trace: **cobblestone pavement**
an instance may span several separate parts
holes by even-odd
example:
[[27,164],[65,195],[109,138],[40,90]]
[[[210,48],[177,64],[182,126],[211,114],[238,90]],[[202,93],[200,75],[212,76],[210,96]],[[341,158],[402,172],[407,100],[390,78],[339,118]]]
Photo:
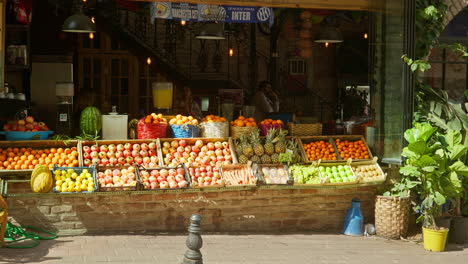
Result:
[[[357,263],[361,264],[406,263],[416,264],[423,263],[446,263],[455,264],[468,263],[468,243],[461,245],[450,245],[447,252],[437,253],[425,251],[421,245],[411,242],[385,240],[380,238],[350,237],[341,235],[321,234],[288,234],[286,235],[203,235],[204,244],[202,250],[205,264],[238,264],[246,263],[250,264],[277,263],[298,264],[321,263],[346,264]],[[159,234],[137,235],[128,234],[124,235],[112,235],[61,237],[57,239],[48,241],[42,241],[39,246],[29,249],[0,249],[0,263],[141,263],[180,264],[186,249],[185,244],[186,235],[169,235]]]

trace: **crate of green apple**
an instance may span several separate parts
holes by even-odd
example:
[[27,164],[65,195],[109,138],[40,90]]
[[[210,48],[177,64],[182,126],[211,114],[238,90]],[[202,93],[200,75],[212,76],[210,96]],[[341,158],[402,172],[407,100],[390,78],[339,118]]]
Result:
[[319,176],[323,179],[325,179],[325,183],[331,185],[340,185],[353,184],[357,183],[357,178],[349,164],[325,164],[325,163],[318,166]]
[[220,168],[215,166],[200,166],[196,167],[188,167],[189,174],[191,181],[192,187],[196,188],[217,187],[224,187],[224,182],[221,176]]
[[159,139],[161,144],[162,162],[165,166],[175,166],[180,163],[184,163],[187,167],[212,166],[218,167],[234,163],[238,163],[235,154],[232,150],[232,143],[230,139],[203,138],[188,138],[186,139]]
[[143,190],[168,189],[174,189],[189,188],[190,184],[190,180],[187,173],[187,170],[184,164],[180,164],[174,167],[158,168],[145,168],[141,166],[138,169],[138,181],[142,186]]
[[268,184],[266,185],[275,184],[292,184],[294,180],[291,176],[287,165],[279,164],[281,165],[275,164],[260,164],[262,165],[258,165],[257,171],[259,182],[262,184]]
[[96,166],[97,171],[98,191],[102,192],[115,191],[134,191],[138,190],[138,184],[137,180],[138,176],[138,171],[135,166]]
[[118,141],[108,141],[104,140],[102,141],[93,141],[81,142],[81,149],[82,153],[80,162],[85,166],[89,166],[93,164],[100,166],[129,166],[135,164],[144,166],[148,168],[155,168],[160,166],[160,158],[158,152],[158,145],[156,141],[146,140]]

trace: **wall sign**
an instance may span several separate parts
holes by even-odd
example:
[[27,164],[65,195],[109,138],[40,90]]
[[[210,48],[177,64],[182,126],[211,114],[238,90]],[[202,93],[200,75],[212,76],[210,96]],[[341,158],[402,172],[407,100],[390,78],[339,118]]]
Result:
[[274,14],[272,8],[268,7],[233,6],[197,4],[183,3],[160,2],[150,3],[150,11],[153,19],[157,18],[164,19],[170,19],[190,21],[203,21],[212,22],[214,21],[230,23],[268,23],[272,24],[274,19]]

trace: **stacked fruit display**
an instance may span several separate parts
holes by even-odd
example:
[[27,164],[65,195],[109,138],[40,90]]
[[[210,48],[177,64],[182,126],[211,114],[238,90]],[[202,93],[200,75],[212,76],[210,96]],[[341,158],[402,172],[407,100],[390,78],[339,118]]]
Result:
[[203,118],[202,122],[206,122],[210,123],[215,122],[225,122],[227,121],[226,118],[218,116],[212,115],[208,115]]
[[335,145],[336,145],[342,159],[349,159],[347,158],[356,159],[369,159],[370,157],[367,146],[363,140],[359,140],[352,142],[347,140],[335,139]]
[[159,162],[157,154],[157,146],[155,142],[151,142],[149,143],[128,143],[122,144],[96,145],[88,146],[86,145],[82,147],[83,153],[83,162],[85,166],[89,166],[93,164],[100,166],[108,166],[123,165],[128,166],[134,163],[150,168],[158,167]]
[[197,125],[199,124],[197,119],[193,118],[192,116],[188,116],[176,115],[176,117],[170,120],[169,123],[169,124],[174,125]]
[[167,119],[162,116],[164,115],[160,114],[150,113],[152,114],[148,115],[144,118],[144,122],[148,124],[149,123],[157,124],[162,123],[167,123]]
[[15,148],[0,149],[0,170],[16,170],[33,169],[39,165],[44,165],[51,169],[55,165],[71,167],[78,167],[78,152],[76,147],[66,148],[51,148],[43,149],[21,148]]
[[140,170],[139,175],[141,184],[143,185],[144,189],[165,189],[172,188],[170,189],[179,188],[184,188],[189,187],[189,183],[185,177],[185,169],[181,166],[175,168],[166,168],[156,169]]
[[218,167],[208,166],[202,166],[200,167],[190,167],[189,170],[189,174],[191,178],[192,186],[195,187],[200,186],[198,187],[209,186],[219,186],[223,185],[223,181],[221,179],[221,175]]
[[257,125],[254,119],[254,118],[251,117],[247,118],[241,115],[235,120],[230,122],[231,125],[235,127],[256,127]]
[[360,182],[370,182],[381,181],[385,180],[385,176],[383,175],[381,171],[376,164],[371,164],[373,165],[369,165],[353,166],[352,168],[355,174],[358,178]]
[[319,166],[320,177],[328,179],[329,184],[330,183],[345,183],[356,182],[357,179],[352,170],[350,166],[346,165],[338,165],[336,166]]
[[322,181],[319,175],[319,171],[317,167],[313,165],[294,165],[290,167],[289,168],[290,172],[296,184],[320,184],[323,182]]
[[257,181],[250,167],[244,166],[235,165],[232,167],[223,167],[222,172],[223,180],[225,181],[226,185],[251,185],[256,184]]
[[275,129],[270,129],[264,139],[260,137],[258,131],[253,132],[248,136],[241,136],[237,142],[235,147],[239,163],[246,164],[250,159],[250,161],[262,164],[271,164],[280,162],[280,154],[286,152],[286,149],[294,148],[295,142],[292,140],[286,140],[287,131],[279,131]]
[[110,168],[103,171],[99,171],[97,174],[97,179],[99,184],[100,190],[105,190],[109,187],[122,187],[121,190],[136,190],[137,181],[135,167],[130,166],[127,168],[122,168],[124,169],[118,168],[110,169]]
[[162,145],[163,160],[165,165],[175,167],[180,163],[184,163],[188,166],[216,166],[218,167],[224,164],[231,164],[233,160],[229,143],[227,141],[205,142],[202,140],[191,141],[191,145],[186,139],[181,139],[182,140],[165,141]]
[[44,122],[36,122],[33,116],[27,116],[26,118],[18,120],[11,120],[4,124],[3,129],[5,131],[49,131],[49,129]]
[[287,184],[289,180],[289,175],[287,169],[281,166],[282,167],[271,166],[273,167],[266,166],[262,166],[261,169],[261,174],[265,183],[268,184]]
[[315,141],[307,144],[303,144],[304,149],[307,156],[310,161],[319,160],[319,159],[324,160],[337,160],[337,155],[335,152],[333,145],[328,142],[324,141]]
[[281,120],[265,119],[260,122],[261,125],[284,125],[283,121]]
[[54,191],[59,192],[93,192],[95,189],[95,183],[92,173],[87,169],[59,169],[54,170],[55,184]]

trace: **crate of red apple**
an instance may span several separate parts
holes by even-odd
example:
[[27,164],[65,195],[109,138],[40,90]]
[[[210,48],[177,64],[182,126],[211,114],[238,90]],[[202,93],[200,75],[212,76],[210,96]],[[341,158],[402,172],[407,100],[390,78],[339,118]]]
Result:
[[137,178],[137,171],[134,166],[108,166],[104,167],[100,166],[102,167],[97,167],[97,171],[98,191],[106,192],[109,191],[135,191],[138,189]]
[[144,190],[165,189],[171,189],[188,188],[190,185],[190,181],[188,177],[186,167],[182,164],[180,164],[175,167],[161,168],[148,168],[140,167],[138,174],[138,180],[143,187]]
[[215,166],[201,166],[199,167],[190,167],[188,168],[191,181],[192,187],[220,187],[224,186],[224,182],[221,176],[220,168]]
[[154,168],[159,167],[158,145],[157,145],[156,141],[146,140],[137,140],[133,141],[100,141],[98,145],[92,141],[81,143],[82,155],[82,164],[85,166],[89,166],[93,164],[100,166],[129,166],[135,164],[150,168]]
[[191,139],[160,139],[162,147],[161,149],[163,160],[163,164],[167,166],[175,166],[180,163],[184,163],[188,167],[210,166],[217,167],[234,163],[238,163],[235,154],[232,150],[232,144],[229,139],[213,139],[209,138],[203,139]]

